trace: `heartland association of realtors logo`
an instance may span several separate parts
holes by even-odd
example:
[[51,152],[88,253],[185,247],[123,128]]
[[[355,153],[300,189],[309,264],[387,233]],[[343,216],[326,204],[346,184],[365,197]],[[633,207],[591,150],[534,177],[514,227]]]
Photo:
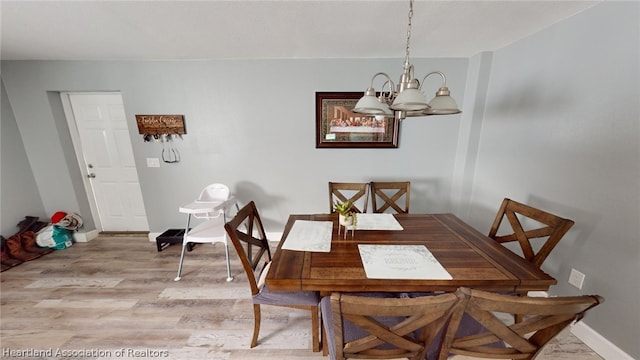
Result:
[[169,356],[169,350],[124,348],[112,350],[98,349],[64,349],[56,348],[40,349],[32,348],[22,349],[2,348],[2,357],[23,358],[40,358],[44,357],[49,358],[105,358],[113,357],[120,358],[165,358]]

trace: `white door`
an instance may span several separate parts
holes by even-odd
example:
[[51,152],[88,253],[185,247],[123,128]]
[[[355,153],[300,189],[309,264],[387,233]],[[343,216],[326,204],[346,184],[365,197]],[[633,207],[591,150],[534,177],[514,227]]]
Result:
[[122,99],[119,93],[70,93],[62,95],[75,149],[78,156],[93,214],[98,230],[119,232],[136,231],[148,231],[149,229],[136,168]]

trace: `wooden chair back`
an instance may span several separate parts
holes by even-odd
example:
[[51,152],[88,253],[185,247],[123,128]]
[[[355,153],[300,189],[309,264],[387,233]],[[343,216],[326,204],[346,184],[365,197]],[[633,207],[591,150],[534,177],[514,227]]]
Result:
[[257,278],[266,265],[271,261],[271,253],[265,231],[255,204],[252,200],[251,202],[241,209],[232,220],[225,224],[225,228],[233,245],[236,250],[246,273],[250,284],[252,295],[257,295],[260,291]]
[[316,292],[270,292],[266,283],[266,279],[271,263],[271,254],[264,227],[254,202],[252,201],[237,212],[232,220],[225,224],[225,228],[237,252],[247,276],[251,288],[254,316],[254,328],[250,348],[257,346],[261,321],[261,305],[282,306],[307,310],[311,311],[311,329],[313,352],[320,351],[320,342],[319,331],[320,327],[318,311],[320,298]]
[[[573,225],[574,221],[566,219],[507,198],[505,198],[502,203],[494,221],[492,225],[488,236],[501,243],[517,241],[522,249],[523,257],[539,268],[560,240]],[[498,235],[501,223],[506,218],[513,232],[505,235]],[[546,241],[541,245],[536,253],[531,241],[533,239],[542,239],[546,237]],[[530,225],[526,231],[522,221],[528,218],[536,221]]]
[[[432,342],[450,318],[456,306],[460,306],[462,302],[458,295],[453,293],[415,298],[386,298],[355,296],[338,293],[333,293],[331,297],[331,304],[333,324],[325,324],[333,327],[333,334],[335,341],[336,359],[359,358],[386,359],[404,358],[415,359],[424,359],[427,351]],[[356,326],[363,335],[353,339],[347,339],[351,334],[346,334],[343,328],[345,320]]]
[[[450,354],[462,355],[477,358],[500,359],[534,359],[545,345],[560,332],[572,323],[580,320],[588,310],[602,303],[604,299],[597,295],[590,295],[563,297],[535,297],[506,295],[465,288],[459,288],[457,294],[464,299],[464,306],[459,307],[452,316],[441,345],[439,360],[446,360]],[[456,335],[462,318],[465,313],[481,324],[486,329],[479,333],[463,336]],[[523,316],[523,320],[517,323],[505,322],[500,318],[500,313]]]
[[366,213],[368,207],[369,187],[369,183],[356,183],[334,182],[329,182],[329,191],[330,213],[334,213],[334,206],[336,201],[345,202],[349,201],[353,205],[353,210],[359,213]]
[[409,180],[404,182],[370,182],[371,189],[373,212],[376,213],[383,213],[389,209],[398,213],[408,213],[410,206],[410,184]]

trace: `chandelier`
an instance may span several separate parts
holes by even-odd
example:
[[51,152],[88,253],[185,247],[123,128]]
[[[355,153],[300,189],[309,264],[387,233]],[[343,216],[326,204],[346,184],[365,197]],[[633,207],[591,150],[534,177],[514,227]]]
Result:
[[[403,71],[397,87],[388,75],[383,72],[376,73],[372,78],[370,86],[356,104],[353,111],[359,113],[378,116],[393,117],[402,120],[407,117],[413,117],[433,115],[445,115],[461,113],[446,84],[446,77],[442,72],[438,71],[429,72],[420,83],[414,76],[414,67],[409,61],[411,29],[413,13],[413,0],[409,0],[409,7],[405,57]],[[442,84],[431,101],[427,102],[421,88],[425,80],[432,75],[439,75],[442,79]],[[381,76],[385,78],[381,91],[377,93],[373,86],[375,79]]]

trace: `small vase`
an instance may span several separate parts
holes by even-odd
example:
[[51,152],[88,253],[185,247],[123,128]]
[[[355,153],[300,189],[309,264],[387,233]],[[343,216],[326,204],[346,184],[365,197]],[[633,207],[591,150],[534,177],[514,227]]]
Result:
[[346,215],[339,214],[339,220],[338,235],[340,235],[341,229],[344,225],[345,230],[344,233],[344,239],[346,239],[346,236],[348,232],[348,226],[351,226],[352,233],[352,237],[354,236],[354,232],[355,228],[354,223],[354,217],[357,216],[353,214],[345,216]]
[[344,227],[353,225],[353,215],[350,215],[346,216],[341,214],[339,216],[339,221],[340,225],[344,226],[346,226]]

